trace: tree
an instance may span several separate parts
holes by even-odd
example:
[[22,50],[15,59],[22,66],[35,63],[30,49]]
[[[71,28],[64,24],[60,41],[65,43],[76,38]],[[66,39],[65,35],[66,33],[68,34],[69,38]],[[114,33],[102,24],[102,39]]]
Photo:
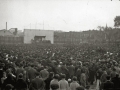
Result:
[[114,25],[115,27],[119,27],[120,25],[120,16],[116,16],[114,20]]
[[105,29],[105,27],[101,26],[96,27],[101,31],[104,31]]

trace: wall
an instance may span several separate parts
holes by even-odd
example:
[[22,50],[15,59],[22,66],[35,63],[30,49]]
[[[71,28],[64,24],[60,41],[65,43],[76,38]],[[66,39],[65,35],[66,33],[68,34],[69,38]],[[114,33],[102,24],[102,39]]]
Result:
[[50,40],[53,45],[54,41],[54,31],[50,30],[43,30],[29,29],[25,29],[24,32],[24,43],[27,43],[25,44],[30,43],[31,43],[32,38],[34,41],[34,36],[46,36],[45,40]]
[[10,31],[6,30],[0,30],[0,36],[14,36]]
[[55,36],[54,39],[54,43],[63,43],[70,44],[71,43],[78,44],[82,42],[82,37],[81,32],[55,32],[54,35]]
[[7,36],[0,36],[0,44],[22,44],[23,42],[23,37],[19,37]]

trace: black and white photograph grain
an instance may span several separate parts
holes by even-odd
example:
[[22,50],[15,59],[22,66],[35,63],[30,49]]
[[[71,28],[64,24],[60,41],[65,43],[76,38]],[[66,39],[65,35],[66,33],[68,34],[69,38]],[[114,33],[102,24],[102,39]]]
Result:
[[120,90],[120,0],[0,0],[0,90]]

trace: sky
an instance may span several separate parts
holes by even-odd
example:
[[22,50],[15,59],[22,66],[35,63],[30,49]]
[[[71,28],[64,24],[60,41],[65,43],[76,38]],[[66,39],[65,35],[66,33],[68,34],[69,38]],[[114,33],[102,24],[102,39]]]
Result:
[[97,29],[98,26],[106,26],[106,24],[110,27],[114,27],[114,19],[116,16],[120,16],[120,1],[118,0],[75,0],[0,0],[0,30],[6,28],[6,21],[8,26],[7,29],[14,28],[18,28],[19,30],[30,29],[36,29],[53,30],[72,31],[81,31],[88,30]]

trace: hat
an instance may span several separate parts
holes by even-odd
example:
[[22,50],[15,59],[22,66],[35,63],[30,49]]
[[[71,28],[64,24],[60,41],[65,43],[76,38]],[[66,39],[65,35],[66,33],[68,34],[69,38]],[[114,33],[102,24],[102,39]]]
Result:
[[54,78],[57,79],[59,79],[59,75],[57,74],[55,74]]
[[21,78],[23,77],[23,74],[21,72],[18,77]]
[[73,80],[76,81],[77,81],[77,77],[75,76],[73,76]]

